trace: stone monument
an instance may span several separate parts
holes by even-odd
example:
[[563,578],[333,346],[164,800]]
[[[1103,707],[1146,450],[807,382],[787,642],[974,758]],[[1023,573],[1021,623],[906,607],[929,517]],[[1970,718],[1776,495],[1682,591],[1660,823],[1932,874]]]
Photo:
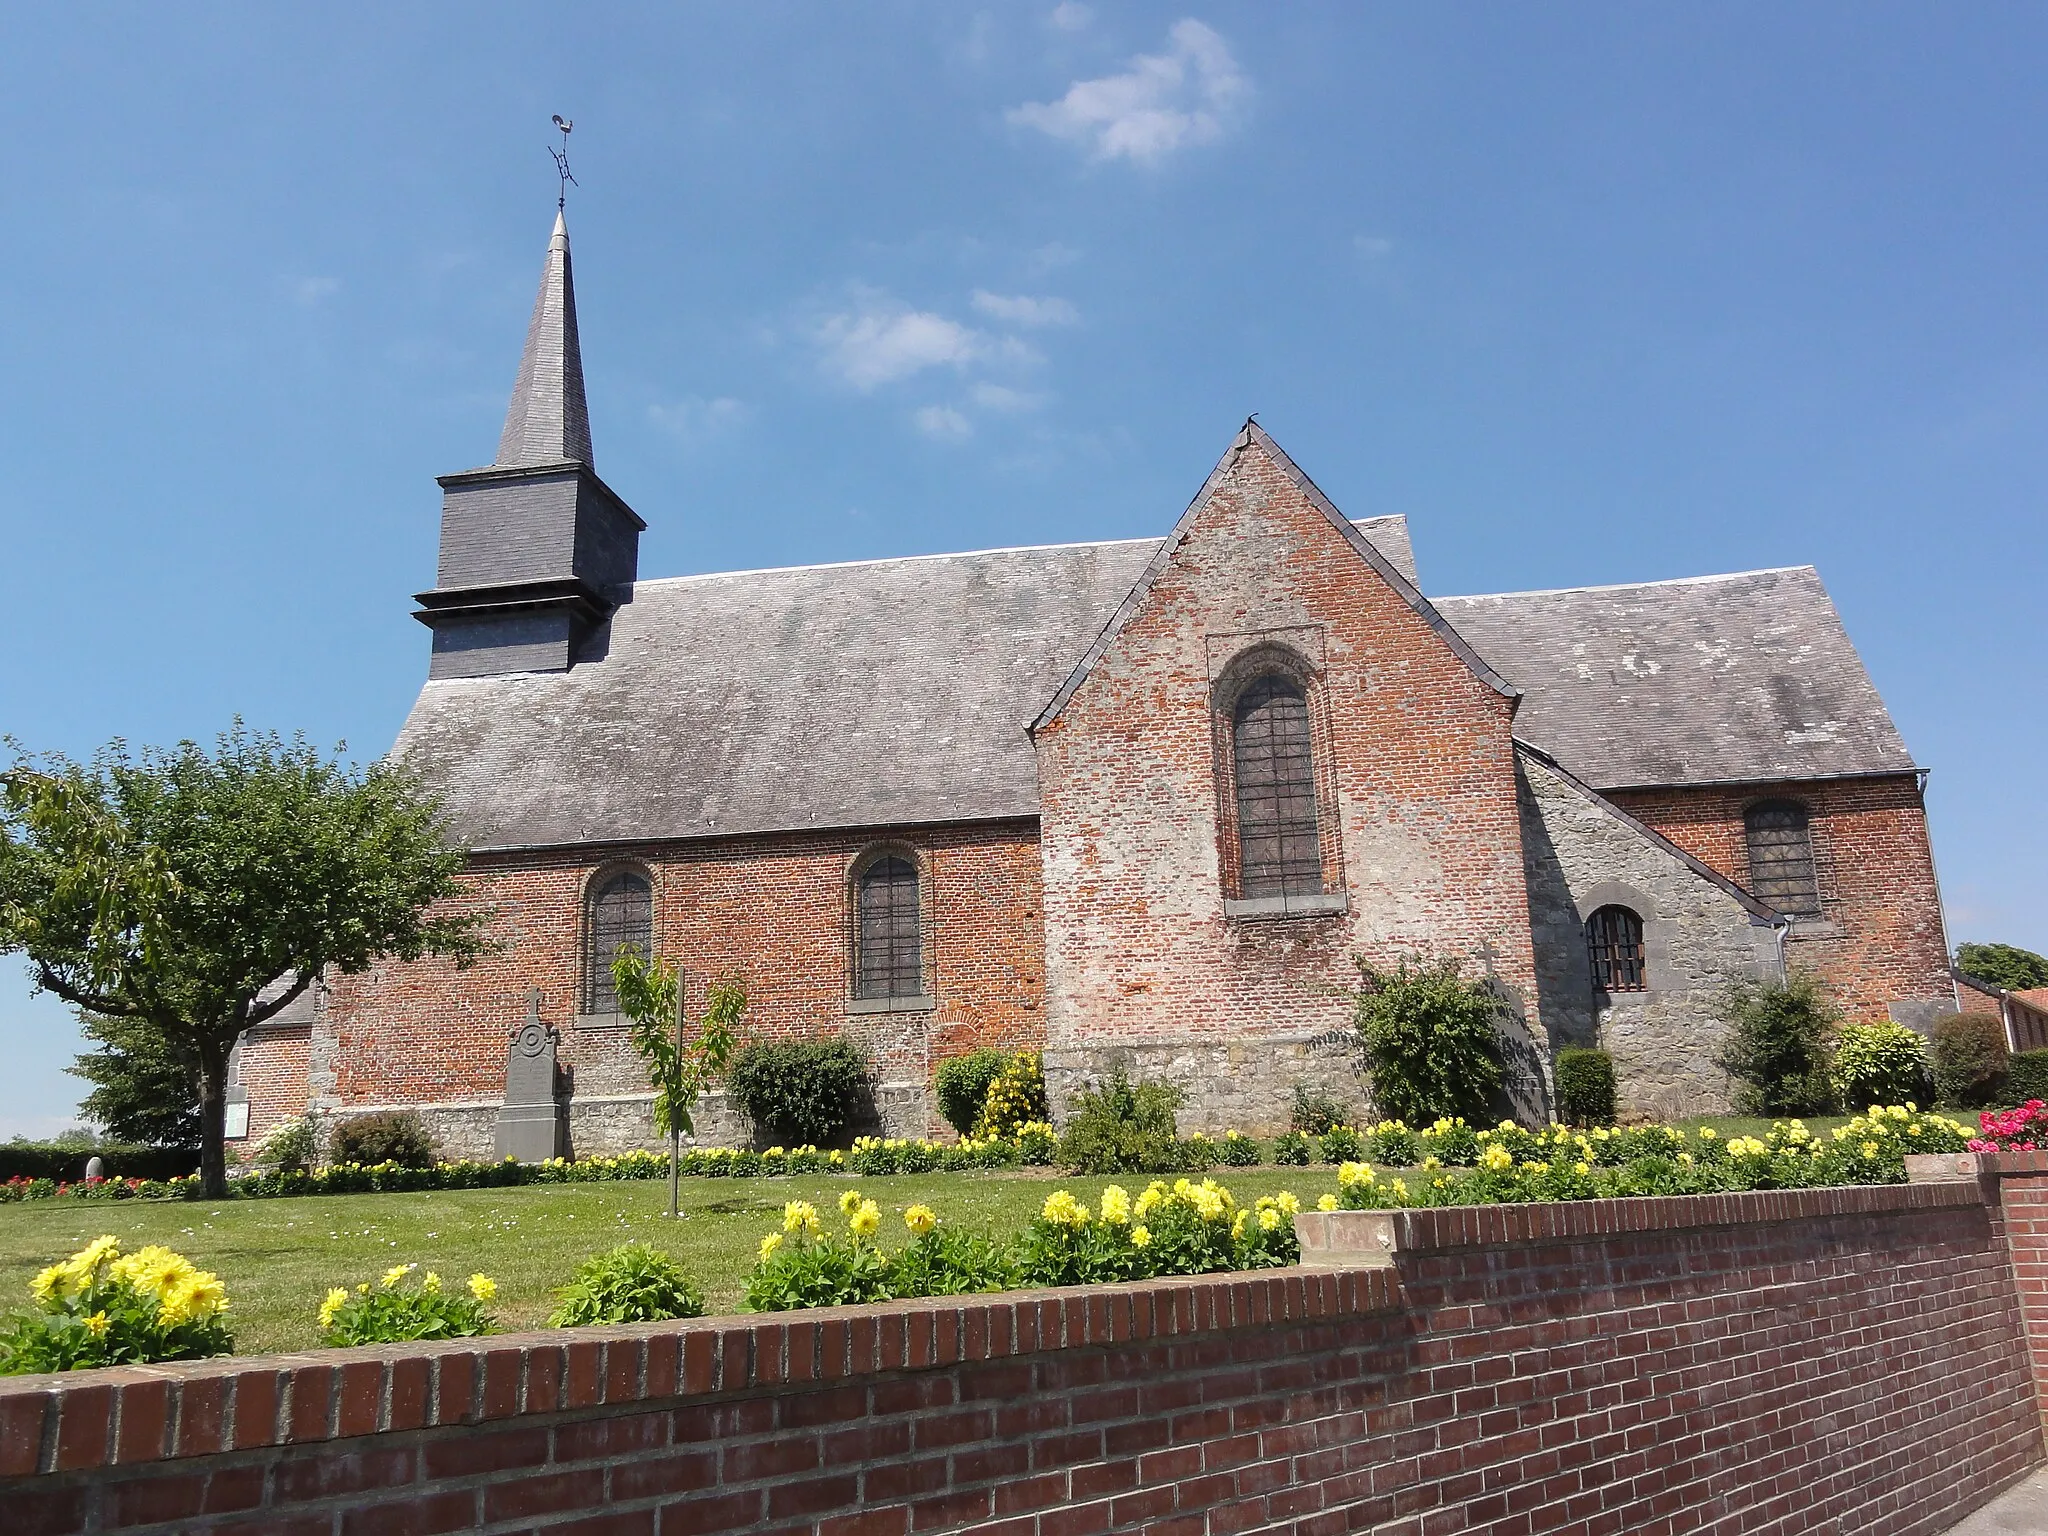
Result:
[[529,993],[527,1019],[510,1035],[504,1102],[498,1116],[495,1138],[496,1155],[526,1161],[540,1161],[564,1154],[564,1114],[556,1091],[558,1032],[540,1019],[540,992],[533,988]]

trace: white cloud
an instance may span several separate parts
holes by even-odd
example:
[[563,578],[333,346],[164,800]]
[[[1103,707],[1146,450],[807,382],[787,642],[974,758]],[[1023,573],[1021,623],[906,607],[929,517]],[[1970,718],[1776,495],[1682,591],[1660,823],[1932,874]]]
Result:
[[1056,240],[1034,250],[1026,259],[1026,267],[1035,274],[1041,275],[1057,268],[1072,264],[1080,259],[1081,251]]
[[332,296],[339,291],[341,285],[339,279],[325,276],[311,276],[298,279],[292,284],[292,295],[298,303],[309,306],[317,304]]
[[744,402],[732,397],[707,398],[690,396],[673,404],[652,403],[648,408],[649,417],[658,426],[691,446],[703,444],[743,425],[751,417],[751,410]]
[[1005,322],[1029,327],[1075,324],[1080,317],[1072,302],[1057,297],[1004,296],[977,289],[972,296],[972,304],[978,311]]
[[858,309],[830,316],[816,327],[815,338],[823,350],[822,364],[828,372],[863,392],[934,366],[965,366],[988,352],[987,339],[975,330],[933,312],[916,310],[880,294],[865,294]]
[[913,413],[912,420],[919,431],[932,438],[946,440],[960,440],[972,435],[973,425],[961,412],[947,406],[931,405],[920,408]]
[[1391,253],[1394,243],[1390,238],[1360,235],[1353,238],[1354,249],[1360,256],[1370,260],[1382,259]]
[[986,410],[1009,414],[1039,409],[1045,402],[1046,396],[988,382],[980,382],[973,386],[970,396],[974,404]]
[[1155,163],[1177,149],[1217,141],[1251,88],[1222,37],[1202,22],[1189,18],[1173,24],[1166,53],[1134,57],[1124,73],[1073,83],[1060,101],[1028,104],[1009,110],[1009,121],[1091,148],[1095,159],[1126,158],[1141,165]]
[[1051,11],[1049,19],[1052,26],[1059,30],[1073,32],[1087,29],[1093,19],[1093,13],[1090,7],[1071,0],[1065,0]]

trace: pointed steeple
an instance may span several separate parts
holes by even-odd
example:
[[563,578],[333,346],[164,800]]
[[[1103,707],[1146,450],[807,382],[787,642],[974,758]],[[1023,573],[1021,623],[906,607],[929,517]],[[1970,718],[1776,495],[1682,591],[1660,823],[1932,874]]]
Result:
[[577,323],[570,244],[564,214],[558,209],[522,356],[495,461],[498,467],[519,467],[572,461],[594,468]]

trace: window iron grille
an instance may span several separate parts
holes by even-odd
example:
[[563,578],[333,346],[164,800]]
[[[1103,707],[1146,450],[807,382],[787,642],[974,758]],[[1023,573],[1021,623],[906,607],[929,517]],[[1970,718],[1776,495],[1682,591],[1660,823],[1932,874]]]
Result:
[[1769,802],[1751,807],[1745,816],[1751,893],[1780,914],[1788,916],[1819,916],[1820,909],[1808,811],[1795,802]]
[[1246,899],[1322,893],[1321,857],[1308,709],[1304,691],[1292,679],[1271,675],[1256,679],[1239,699],[1233,717],[1233,759],[1235,771],[1241,890]]
[[1627,907],[1611,905],[1598,909],[1587,922],[1587,940],[1595,989],[1607,993],[1645,991],[1647,986],[1642,920],[1639,915]]
[[631,944],[645,958],[651,953],[652,925],[651,885],[645,877],[631,872],[611,876],[593,896],[589,906],[587,956],[586,1011],[593,1014],[617,1013],[619,1007],[612,966],[620,950]]
[[878,859],[860,874],[856,888],[855,998],[862,1000],[923,995],[920,904],[917,870],[909,860],[893,855]]

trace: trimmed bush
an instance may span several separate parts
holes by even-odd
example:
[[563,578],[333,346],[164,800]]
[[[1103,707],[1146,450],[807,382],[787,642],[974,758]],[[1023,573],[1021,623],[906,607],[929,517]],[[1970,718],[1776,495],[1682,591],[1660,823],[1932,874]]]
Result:
[[1446,1115],[1488,1121],[1502,1086],[1503,1071],[1494,1023],[1502,1003],[1483,983],[1465,981],[1455,957],[1426,962],[1401,961],[1392,972],[1380,972],[1360,957],[1356,1022],[1372,1074],[1374,1097],[1383,1113],[1410,1123],[1425,1123]]
[[1928,1101],[1931,1087],[1923,1043],[1915,1031],[1888,1019],[1869,1023],[1843,1025],[1839,1030],[1829,1077],[1839,1101],[1852,1110],[1873,1106]]
[[1580,1047],[1565,1047],[1558,1052],[1554,1069],[1559,1118],[1575,1126],[1609,1125],[1614,1119],[1616,1102],[1616,1079],[1611,1055],[1602,1050]]
[[558,1304],[547,1321],[554,1327],[660,1321],[703,1316],[705,1303],[701,1292],[673,1257],[645,1243],[628,1243],[581,1261],[568,1284],[556,1292]]
[[437,1160],[437,1149],[419,1114],[413,1110],[377,1111],[343,1121],[334,1128],[329,1145],[329,1162],[367,1166],[391,1164],[408,1169],[423,1170],[432,1168]]
[[1737,983],[1723,996],[1722,1011],[1732,1028],[1717,1063],[1736,1079],[1735,1108],[1742,1115],[1764,1117],[1825,1113],[1835,1102],[1828,1072],[1827,1037],[1842,1016],[1816,977],[1796,973],[1783,982]]
[[1162,1082],[1132,1082],[1120,1062],[1105,1081],[1078,1096],[1069,1114],[1061,1146],[1062,1161],[1085,1173],[1170,1172],[1182,1170],[1184,1153],[1177,1135],[1176,1111],[1184,1097],[1178,1088]]
[[962,1137],[972,1134],[982,1115],[989,1087],[1001,1073],[1006,1063],[1004,1052],[993,1048],[981,1048],[941,1062],[936,1075],[936,1095],[941,1114]]
[[82,1178],[89,1158],[99,1156],[108,1179],[168,1180],[189,1175],[197,1169],[199,1155],[197,1149],[161,1148],[122,1143],[88,1144],[69,1140],[36,1142],[18,1137],[0,1145],[0,1182],[12,1178],[47,1179],[56,1182],[74,1182]]
[[728,1072],[728,1086],[736,1103],[761,1132],[784,1144],[828,1146],[842,1140],[848,1129],[871,1110],[870,1065],[859,1045],[841,1034],[812,1040],[760,1042],[749,1045],[736,1056]]
[[255,1166],[285,1172],[303,1172],[315,1166],[318,1158],[317,1139],[312,1124],[302,1117],[281,1122],[267,1135],[253,1159]]
[[2017,1105],[2036,1100],[2048,1101],[2048,1049],[2013,1053],[2009,1058],[2004,1097],[2009,1105]]
[[2009,1056],[2003,1023],[1995,1015],[1970,1013],[1942,1016],[1934,1022],[1931,1064],[1936,1095],[1941,1103],[1967,1108],[1993,1107],[2002,1103],[2006,1089]]

